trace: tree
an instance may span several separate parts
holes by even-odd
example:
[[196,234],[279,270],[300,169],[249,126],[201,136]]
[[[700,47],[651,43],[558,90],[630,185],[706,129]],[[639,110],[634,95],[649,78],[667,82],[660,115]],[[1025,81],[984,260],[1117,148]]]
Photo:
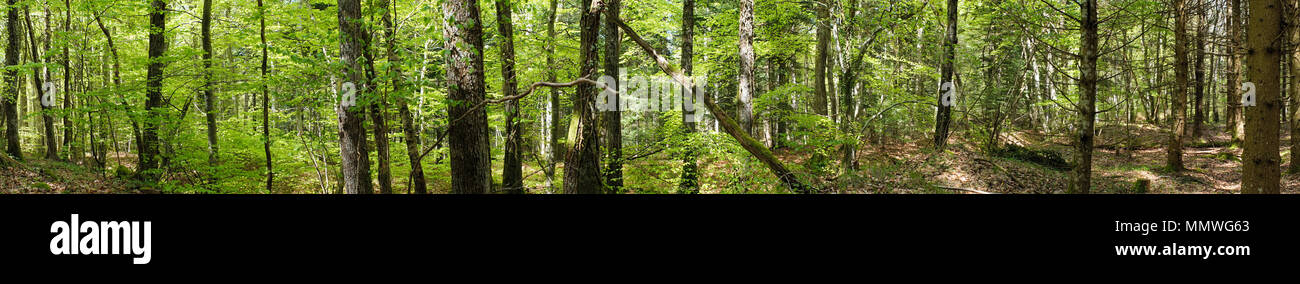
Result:
[[1246,80],[1256,86],[1256,105],[1245,107],[1245,122],[1246,140],[1243,146],[1241,193],[1254,193],[1275,194],[1280,192],[1280,167],[1279,142],[1280,112],[1282,105],[1280,98],[1281,87],[1280,72],[1281,54],[1285,40],[1280,40],[1282,33],[1282,0],[1249,0],[1249,13],[1250,20],[1247,28],[1246,53]]
[[[522,148],[522,131],[518,122],[519,108],[517,99],[506,102],[506,140],[502,184],[503,192],[519,194],[526,193],[523,183],[521,154]],[[502,93],[503,97],[512,97],[516,95],[515,55],[512,19],[512,6],[509,0],[495,0],[498,29],[501,39],[501,51]]]
[[[54,133],[54,119],[53,112],[54,108],[52,102],[48,104],[45,100],[46,93],[53,90],[46,90],[44,84],[46,72],[36,71],[33,75],[34,86],[38,88],[36,102],[40,102],[41,114],[43,125],[42,129],[43,133],[42,139],[45,145],[45,159],[52,160],[58,160],[58,147],[57,138]],[[30,9],[25,4],[23,19],[25,23],[25,28],[30,54],[31,63],[37,66],[44,66],[44,57],[38,47],[38,39],[35,35],[35,28],[30,18]]]
[[[562,159],[560,149],[562,149],[559,139],[561,131],[561,117],[560,113],[561,105],[561,99],[559,90],[552,88],[549,93],[549,130],[550,136],[548,140],[550,155],[548,159],[546,172],[548,185],[551,190],[555,190],[555,175],[557,162]],[[545,49],[546,57],[546,80],[554,83],[557,79],[556,70],[557,66],[555,61],[556,37],[555,27],[557,16],[558,4],[557,0],[549,0],[549,5],[547,17],[546,45]]]
[[[343,97],[336,110],[339,120],[340,149],[342,162],[343,190],[349,194],[372,194],[369,157],[366,144],[366,131],[363,124],[365,114],[364,107],[357,105],[365,95],[370,93],[369,80],[365,78],[361,60],[364,60],[363,51],[366,47],[367,32],[364,27],[359,0],[338,0],[338,15],[340,31],[340,59],[344,67]],[[352,96],[348,96],[347,92],[355,92]]]
[[827,71],[829,60],[830,32],[830,27],[831,23],[829,1],[813,1],[818,19],[816,23],[816,36],[817,40],[816,47],[817,53],[814,65],[814,96],[812,104],[814,113],[821,115],[827,115],[827,86]]
[[[603,112],[605,133],[604,137],[606,153],[605,184],[610,192],[620,192],[623,185],[622,136],[622,120],[619,96],[615,95],[610,98],[615,106],[615,111]],[[619,0],[609,0],[605,7],[606,19],[604,27],[605,44],[604,49],[604,75],[614,78],[614,85],[607,87],[619,90],[619,58],[622,52],[621,41],[616,20],[619,16],[621,4]]]
[[22,160],[23,157],[18,132],[17,100],[19,92],[17,88],[18,84],[16,67],[19,63],[19,49],[21,45],[21,36],[19,32],[19,26],[18,9],[16,9],[16,0],[8,0],[7,5],[7,20],[6,28],[8,40],[5,55],[5,90],[3,97],[3,112],[5,116],[6,137],[6,152],[15,159]]
[[945,99],[945,93],[950,91],[955,92],[956,87],[953,83],[955,54],[955,48],[958,42],[957,33],[958,8],[957,4],[957,0],[947,0],[947,26],[945,34],[944,53],[941,66],[941,80],[937,98],[938,106],[936,110],[936,121],[934,143],[936,149],[941,150],[946,148],[951,122],[951,114],[952,106],[942,103]]
[[1184,171],[1182,146],[1186,123],[1186,100],[1188,80],[1188,48],[1187,27],[1188,13],[1187,0],[1174,0],[1173,12],[1176,13],[1174,30],[1175,38],[1175,62],[1174,66],[1175,72],[1175,85],[1171,103],[1169,125],[1170,132],[1166,152],[1166,168],[1171,171],[1178,172]]
[[1097,0],[1084,0],[1081,4],[1082,13],[1081,26],[1082,33],[1080,53],[1080,74],[1079,82],[1081,91],[1077,105],[1080,118],[1076,129],[1075,162],[1070,189],[1072,193],[1081,193],[1086,194],[1090,192],[1091,180],[1092,155],[1094,144],[1094,125],[1096,117],[1095,105],[1098,79],[1097,60],[1100,56],[1098,48],[1098,35]]
[[[269,64],[268,46],[266,36],[265,9],[263,5],[263,0],[257,0],[259,24],[259,34],[261,42],[261,82],[260,86],[262,94],[262,117],[263,123],[262,131],[266,170],[266,191],[273,194],[272,187],[275,174],[273,164],[271,149],[270,120],[269,115],[270,95],[267,81],[268,77],[267,73]],[[210,41],[205,48],[205,56],[210,56]],[[204,73],[210,75],[210,71]]]
[[394,92],[400,93],[397,97],[402,126],[410,168],[410,175],[413,192],[419,194],[425,194],[428,190],[421,160],[420,141],[420,132],[416,129],[413,115],[410,109],[409,91],[402,72],[401,58],[397,52],[397,41],[398,34],[392,19],[396,12],[396,8],[392,1],[381,0],[381,6],[386,8],[387,12],[381,17],[386,33],[386,44],[387,56],[389,60],[390,72],[393,76],[392,84]]
[[163,106],[162,87],[164,76],[163,72],[164,64],[163,57],[168,47],[166,36],[166,23],[167,3],[163,0],[152,0],[150,14],[149,44],[148,53],[149,59],[146,90],[145,116],[141,139],[138,172],[140,179],[147,182],[156,182],[160,176],[156,171],[159,166],[159,148],[160,140],[158,134],[163,117],[158,113]]
[[1205,113],[1203,99],[1205,92],[1206,82],[1205,69],[1204,65],[1205,61],[1205,38],[1208,31],[1208,24],[1206,20],[1207,9],[1203,0],[1197,0],[1197,18],[1196,22],[1195,51],[1193,66],[1195,83],[1194,88],[1193,105],[1194,109],[1191,130],[1193,139],[1199,139],[1202,135],[1202,130],[1205,117]]
[[1227,25],[1228,33],[1227,46],[1229,53],[1226,79],[1227,83],[1225,90],[1227,100],[1226,113],[1226,128],[1233,140],[1233,144],[1239,144],[1244,133],[1244,120],[1242,116],[1241,95],[1240,89],[1242,76],[1241,69],[1242,52],[1241,31],[1241,0],[1231,0],[1231,4],[1228,8]]
[[753,44],[754,33],[753,30],[754,13],[753,8],[753,0],[741,0],[740,5],[739,28],[739,44],[740,66],[738,78],[738,95],[737,99],[739,102],[737,114],[741,127],[747,135],[753,135],[752,99],[753,99],[755,85],[754,80],[754,64],[755,56]]
[[448,144],[450,148],[451,176],[451,186],[454,193],[465,194],[478,194],[489,193],[491,186],[491,169],[486,110],[472,108],[483,101],[486,95],[483,56],[482,25],[480,19],[478,2],[473,0],[448,0],[443,3],[444,27],[446,71],[448,83],[448,110],[449,118],[455,119],[450,122]]
[[1290,56],[1291,61],[1289,65],[1291,77],[1290,85],[1291,111],[1292,118],[1290,122],[1291,127],[1290,154],[1290,165],[1288,171],[1289,174],[1295,174],[1300,173],[1300,21],[1295,20],[1300,18],[1300,1],[1295,0],[1291,0],[1290,3],[1292,14],[1290,18],[1293,22],[1288,26],[1291,47]]
[[215,110],[216,99],[213,91],[212,62],[213,53],[211,40],[212,4],[212,0],[204,0],[203,5],[201,35],[201,43],[203,51],[203,70],[204,82],[203,91],[205,104],[204,109],[207,125],[208,154],[209,166],[215,168],[219,162],[219,151],[217,121],[217,114]]
[[[571,99],[577,124],[577,134],[571,141],[565,161],[564,192],[571,194],[598,194],[607,192],[602,183],[599,159],[598,130],[595,119],[595,103],[596,89],[591,86],[579,86]],[[600,23],[599,6],[593,9],[591,1],[576,0],[581,3],[579,26],[580,30],[580,72],[583,78],[591,78],[595,74],[599,59],[597,49],[598,32]]]
[[[688,77],[692,75],[693,70],[695,13],[694,8],[694,0],[683,0],[681,56],[682,74]],[[692,145],[687,145],[687,149],[683,155],[683,169],[679,186],[683,192],[692,193],[699,193],[697,156]],[[696,114],[694,96],[683,96],[683,128],[685,135],[689,138],[696,130]],[[690,90],[683,90],[683,94],[687,94]]]

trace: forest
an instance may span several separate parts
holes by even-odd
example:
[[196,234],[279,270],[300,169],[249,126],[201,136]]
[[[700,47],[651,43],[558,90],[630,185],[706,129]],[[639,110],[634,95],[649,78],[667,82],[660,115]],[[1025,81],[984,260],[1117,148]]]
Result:
[[921,193],[926,194],[1054,193],[1295,193],[1300,187],[1300,53],[1300,0],[245,0],[4,0],[2,97],[4,155],[0,153],[0,193],[469,194]]

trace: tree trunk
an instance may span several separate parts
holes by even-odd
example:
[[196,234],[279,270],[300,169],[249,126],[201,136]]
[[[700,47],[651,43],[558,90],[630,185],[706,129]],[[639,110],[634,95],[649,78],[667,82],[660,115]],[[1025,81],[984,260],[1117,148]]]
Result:
[[1197,30],[1195,40],[1195,47],[1194,70],[1195,80],[1193,102],[1194,111],[1193,114],[1193,122],[1191,126],[1191,136],[1195,139],[1199,139],[1202,135],[1202,131],[1205,113],[1203,101],[1206,83],[1204,63],[1205,57],[1205,39],[1208,28],[1207,18],[1205,15],[1207,10],[1204,6],[1204,0],[1198,1],[1198,10]]
[[[958,42],[957,33],[958,8],[957,0],[948,0],[947,15],[947,20],[946,41],[944,45],[944,56],[942,60],[941,71],[942,77],[938,94],[935,133],[934,141],[935,149],[942,150],[946,148],[951,122],[951,114],[952,106],[945,106],[943,103],[945,92],[955,92],[956,85],[953,81],[955,54],[955,47]],[[945,85],[952,90],[945,89]]]
[[[1290,51],[1290,69],[1291,77],[1290,86],[1291,110],[1292,118],[1290,122],[1290,165],[1288,171],[1289,174],[1295,174],[1300,173],[1300,23],[1293,22],[1289,27],[1289,36],[1292,49]],[[1294,21],[1300,18],[1300,1],[1292,0],[1290,2],[1293,14],[1290,18]]]
[[[365,60],[363,55],[367,36],[364,27],[359,0],[338,0],[338,15],[341,34],[340,43],[340,61],[344,65],[345,81],[343,90],[344,96],[336,110],[339,120],[340,149],[341,153],[343,191],[348,194],[373,194],[370,176],[370,165],[366,142],[366,131],[363,125],[365,111],[363,106],[356,105],[354,101],[363,101],[359,99],[371,91],[369,80],[365,78],[361,60]],[[349,98],[346,93],[353,90],[355,95]],[[354,88],[348,88],[349,83]]]
[[[63,107],[66,112],[62,116],[62,124],[64,127],[63,146],[69,149],[68,158],[70,162],[77,163],[84,155],[76,145],[69,142],[74,140],[74,128],[69,118],[72,114],[74,96],[71,78],[72,78],[69,47],[71,44],[70,42],[63,45],[62,55],[64,72],[64,96]],[[65,0],[65,13],[64,34],[71,35],[71,0]],[[70,37],[66,36],[63,38],[67,39]]]
[[753,44],[754,33],[753,28],[754,15],[753,6],[753,0],[741,0],[740,4],[739,29],[739,41],[740,67],[738,77],[738,114],[741,130],[747,135],[753,135],[752,103],[754,86],[754,64],[755,56]]
[[5,54],[5,87],[6,91],[2,94],[3,98],[3,111],[5,118],[5,124],[6,152],[13,158],[19,160],[23,158],[18,132],[17,102],[18,98],[18,73],[15,66],[19,65],[19,49],[21,45],[21,37],[18,29],[19,21],[18,15],[19,11],[15,8],[17,0],[7,0],[8,5],[6,26],[8,41]]
[[[506,115],[506,142],[503,161],[502,193],[521,194],[525,193],[522,174],[522,131],[518,122],[519,110],[518,100],[510,100],[505,103]],[[517,91],[515,68],[515,57],[512,18],[512,5],[509,0],[495,0],[498,28],[501,39],[500,52],[501,50],[502,93],[503,97],[512,97],[516,95]]]
[[1281,56],[1284,40],[1279,40],[1282,30],[1282,0],[1250,0],[1250,21],[1247,29],[1246,64],[1247,80],[1256,86],[1256,106],[1245,108],[1245,128],[1247,137],[1243,152],[1242,193],[1256,193],[1275,194],[1280,192],[1280,175],[1279,136],[1281,101],[1280,70]]
[[401,67],[401,59],[396,50],[397,33],[392,19],[397,9],[390,0],[380,0],[387,11],[381,18],[386,31],[386,49],[391,73],[393,77],[392,85],[397,98],[406,148],[410,166],[410,175],[412,191],[417,194],[427,194],[427,184],[422,165],[420,133],[415,126],[415,119],[410,109],[410,99]]
[[[688,77],[692,76],[693,70],[693,38],[695,22],[694,0],[683,0],[681,58],[683,74]],[[683,154],[683,168],[679,188],[685,193],[698,193],[699,189],[698,178],[698,155],[695,151],[694,145],[687,145],[686,150]],[[682,112],[684,135],[689,138],[693,136],[696,131],[697,112],[695,108],[694,96],[691,90],[683,89]]]
[[[546,174],[549,188],[553,191],[556,191],[555,175],[557,162],[561,160],[561,151],[562,147],[559,142],[559,138],[562,132],[561,121],[561,106],[560,91],[556,88],[551,88],[549,92],[549,105],[550,109],[549,124],[549,130],[550,136],[548,139],[550,154],[548,161]],[[557,17],[558,4],[557,0],[549,0],[549,10],[547,22],[546,61],[546,80],[549,82],[555,82],[557,78],[556,70],[558,67],[555,62],[554,56],[556,44],[556,38],[555,25]]]
[[204,108],[206,120],[206,130],[208,146],[208,156],[209,166],[214,168],[210,174],[211,183],[216,181],[215,168],[219,162],[219,151],[217,121],[217,116],[215,108],[216,100],[213,89],[212,68],[212,58],[211,29],[212,13],[211,8],[213,0],[204,0],[203,7],[202,18],[201,37],[203,53],[204,82],[203,91],[205,103]]
[[[619,96],[615,95],[609,98],[615,106],[615,111],[602,112],[605,135],[604,139],[606,151],[605,183],[609,191],[615,193],[621,192],[623,181],[621,106]],[[621,41],[616,20],[619,16],[621,4],[619,0],[609,0],[605,7],[606,19],[603,30],[605,39],[604,54],[604,74],[613,78],[614,85],[608,87],[619,90],[619,60],[622,52]]]
[[812,108],[815,114],[822,115],[827,115],[827,72],[829,56],[830,30],[830,1],[816,1],[811,5],[816,5],[817,18],[816,25],[816,36],[817,40],[816,49],[817,53],[814,65],[814,96],[812,104]]
[[1166,166],[1169,171],[1179,172],[1184,170],[1182,146],[1186,123],[1186,101],[1188,77],[1188,56],[1187,21],[1188,15],[1187,0],[1174,0],[1174,11],[1176,15],[1174,32],[1175,36],[1175,66],[1175,86],[1172,98],[1170,116],[1168,122],[1170,126],[1170,134],[1167,145]]
[[1227,22],[1228,32],[1227,47],[1229,51],[1229,61],[1227,69],[1225,93],[1227,102],[1226,112],[1227,120],[1225,127],[1230,134],[1233,144],[1239,144],[1244,133],[1244,123],[1242,115],[1241,96],[1241,62],[1242,58],[1241,51],[1241,23],[1240,18],[1241,0],[1231,0],[1228,10]]
[[158,133],[163,118],[153,110],[163,107],[162,89],[164,64],[162,58],[167,49],[166,32],[166,22],[167,4],[165,0],[152,0],[150,12],[150,18],[149,47],[148,51],[149,61],[147,73],[145,115],[141,137],[138,170],[138,175],[141,180],[149,183],[158,182],[159,174],[157,170],[159,163],[159,138]]
[[1082,4],[1083,12],[1081,24],[1082,33],[1080,55],[1080,94],[1078,105],[1080,120],[1077,128],[1075,161],[1070,192],[1086,194],[1090,192],[1091,178],[1092,155],[1094,139],[1095,105],[1098,77],[1097,73],[1098,45],[1098,37],[1097,0],[1085,0]]
[[[271,141],[269,119],[269,90],[267,81],[268,77],[267,73],[269,64],[268,46],[266,38],[265,19],[266,15],[262,0],[257,0],[259,19],[259,31],[261,43],[261,88],[262,95],[263,145],[265,157],[266,173],[266,183],[265,185],[267,193],[273,193],[272,188],[275,173],[273,167],[273,160],[271,150]],[[210,56],[210,39],[204,42],[209,46],[205,46],[205,56]],[[205,21],[205,28],[209,24]],[[210,71],[204,73],[210,75]]]
[[485,78],[484,74],[482,30],[478,2],[473,0],[448,0],[443,3],[443,12],[445,17],[444,28],[448,87],[448,98],[454,102],[448,105],[449,118],[459,118],[449,126],[449,141],[451,165],[451,185],[453,193],[464,194],[482,194],[490,192],[491,185],[490,142],[488,136],[486,112],[483,108],[472,109],[485,99]]
[[[725,112],[715,103],[712,96],[704,95],[704,102],[724,131],[733,137],[741,146],[766,165],[773,174],[788,188],[797,193],[812,193],[815,189],[805,185],[790,171],[761,143],[754,139],[746,132]],[[695,83],[676,69],[670,63],[638,35],[625,23],[619,18],[618,25],[647,55],[655,60],[657,67],[666,74],[670,76],[685,88],[695,89]]]
[[[50,160],[58,160],[58,147],[57,138],[54,133],[54,120],[53,111],[54,107],[52,94],[56,90],[47,90],[45,87],[45,72],[35,71],[32,76],[34,81],[34,86],[38,89],[36,101],[40,104],[43,126],[42,124],[43,140],[45,147],[45,159]],[[28,7],[24,6],[24,12],[23,19],[25,23],[31,62],[38,66],[42,65],[44,60],[38,47],[38,39],[35,35],[35,28],[30,18],[30,12]],[[46,98],[47,93],[52,97]]]
[[[565,159],[564,192],[571,194],[595,194],[606,193],[601,177],[598,138],[598,132],[595,116],[595,101],[596,89],[591,86],[578,86],[572,100],[577,126],[577,135],[569,141],[570,147]],[[600,14],[596,11],[592,11],[590,0],[576,0],[581,3],[580,31],[580,60],[582,77],[591,78],[596,74],[596,70],[599,60],[597,49],[598,32],[600,23]]]

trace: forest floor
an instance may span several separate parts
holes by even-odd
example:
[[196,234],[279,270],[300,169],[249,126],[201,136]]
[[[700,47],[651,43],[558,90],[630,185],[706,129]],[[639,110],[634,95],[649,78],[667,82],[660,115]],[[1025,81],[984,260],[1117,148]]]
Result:
[[[864,145],[859,153],[859,170],[849,174],[822,174],[810,182],[833,193],[1065,193],[1070,177],[1068,167],[1021,156],[985,153],[975,142],[954,138],[946,152],[936,154],[925,139],[894,138],[883,142]],[[1101,124],[1094,156],[1093,193],[1235,193],[1239,191],[1241,148],[1229,144],[1230,138],[1221,128],[1207,128],[1200,139],[1186,139],[1184,150],[1185,171],[1174,173],[1164,169],[1166,129],[1144,124]],[[104,173],[86,166],[60,161],[50,161],[31,155],[20,163],[0,154],[0,193],[144,193],[132,188],[130,180],[111,170]],[[785,192],[778,188],[770,190],[730,190],[722,188],[752,188],[779,187],[743,177],[768,174],[761,166],[743,170],[723,159],[701,162],[702,193],[740,193]],[[648,159],[627,164],[624,171],[629,178],[628,192],[645,193],[673,192],[669,190],[649,190],[642,187],[674,189],[677,164]],[[1068,136],[1048,135],[1030,131],[1019,131],[1001,136],[1003,143],[1030,149],[1036,153],[1051,153],[1067,160],[1073,159]],[[544,175],[537,168],[525,166],[533,193],[555,193],[546,190]],[[809,154],[783,149],[775,153],[789,165],[801,165],[809,159]],[[1282,183],[1283,193],[1300,193],[1300,174],[1283,175]],[[448,187],[441,179],[431,178],[431,190]],[[1289,148],[1282,148],[1283,171],[1289,163]],[[1135,189],[1135,185],[1141,179],[1150,183],[1146,192]],[[113,157],[129,164],[131,157]],[[1288,146],[1289,137],[1283,137],[1283,147]],[[429,174],[446,174],[433,170]]]
[[100,194],[129,193],[142,193],[138,191],[130,189],[129,183],[114,176],[110,173],[102,174],[98,171],[68,162],[47,160],[39,157],[28,157],[22,162],[15,161],[7,156],[1,155],[3,160],[0,170],[0,193],[9,194],[30,194],[34,193],[51,194],[79,193]]
[[[1230,136],[1219,128],[1207,128],[1200,139],[1188,138],[1184,145],[1184,171],[1175,174],[1165,168],[1166,151],[1164,145],[1168,131],[1151,125],[1131,124],[1101,125],[1093,158],[1093,193],[1234,193],[1239,191],[1242,148],[1230,145]],[[931,144],[893,142],[862,152],[863,165],[886,169],[882,174],[868,174],[866,179],[839,191],[849,193],[936,193],[943,192],[966,193],[1064,193],[1070,179],[1069,168],[1056,168],[1014,157],[997,157],[972,148],[968,140],[952,144],[945,153],[936,155],[926,150]],[[1068,144],[1068,137],[1044,135],[1034,132],[1022,131],[1002,136],[1004,143],[1058,153],[1063,159],[1072,160],[1073,150]],[[1300,174],[1283,175],[1282,183],[1283,193],[1300,193]],[[1282,148],[1283,171],[1288,165],[1289,148]],[[1134,186],[1140,180],[1149,181],[1148,189],[1144,192]]]

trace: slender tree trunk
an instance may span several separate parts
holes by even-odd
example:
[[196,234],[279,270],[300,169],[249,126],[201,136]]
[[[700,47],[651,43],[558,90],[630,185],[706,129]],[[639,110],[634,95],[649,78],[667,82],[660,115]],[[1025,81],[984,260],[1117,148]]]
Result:
[[[50,160],[58,160],[58,147],[57,138],[54,133],[54,122],[53,109],[54,111],[53,97],[46,99],[46,93],[55,91],[53,90],[46,90],[45,83],[45,72],[35,71],[33,74],[34,85],[38,91],[36,100],[40,105],[42,120],[43,141],[45,145],[45,159]],[[35,35],[35,27],[32,23],[30,16],[30,11],[28,6],[23,6],[24,12],[23,19],[25,23],[31,62],[37,65],[42,65],[44,60],[38,46],[38,39]]]
[[1166,165],[1167,169],[1176,172],[1184,171],[1182,146],[1186,123],[1186,101],[1188,77],[1188,54],[1187,23],[1188,15],[1187,0],[1174,0],[1174,11],[1176,15],[1174,31],[1175,37],[1175,62],[1174,66],[1175,72],[1175,83],[1171,106],[1171,112],[1168,123],[1170,124],[1170,135],[1167,146]]
[[1195,48],[1194,69],[1195,81],[1193,101],[1194,112],[1193,113],[1193,121],[1191,129],[1193,139],[1199,139],[1202,135],[1202,131],[1205,113],[1203,101],[1206,85],[1206,81],[1204,64],[1205,58],[1205,35],[1208,31],[1208,26],[1204,0],[1198,1],[1198,10],[1197,30],[1195,40]]
[[[550,154],[548,161],[546,174],[549,188],[553,191],[557,190],[555,181],[556,163],[562,159],[560,150],[562,147],[559,142],[560,133],[563,133],[561,125],[561,103],[560,92],[557,87],[549,89],[549,104],[550,108],[549,125],[549,130],[550,136],[548,139]],[[546,80],[554,83],[557,79],[556,70],[558,67],[555,62],[554,57],[556,42],[556,38],[555,25],[557,17],[558,4],[557,0],[550,0],[547,23],[546,58]]]
[[[64,127],[63,144],[64,148],[69,148],[68,158],[71,162],[76,163],[84,157],[84,153],[82,153],[80,148],[69,142],[73,140],[75,128],[68,117],[73,116],[73,104],[74,96],[71,78],[72,78],[69,47],[71,44],[71,40],[63,45],[62,52],[64,78],[64,96],[63,107],[65,112],[62,116],[62,124]],[[71,0],[65,0],[65,22],[63,27],[65,41],[71,34]]]
[[[601,177],[598,138],[598,130],[595,117],[595,105],[596,89],[591,86],[579,86],[571,100],[573,105],[577,126],[577,134],[570,143],[570,148],[565,159],[564,192],[571,194],[597,194],[606,193]],[[591,2],[587,0],[576,0],[581,3],[580,15],[580,55],[581,73],[584,78],[592,78],[596,71],[599,60],[597,49],[598,34],[600,23],[600,14],[596,11],[591,11]]]
[[1250,0],[1249,23],[1247,30],[1246,63],[1247,82],[1253,83],[1256,88],[1256,106],[1245,108],[1245,121],[1246,139],[1243,152],[1242,193],[1256,193],[1275,194],[1280,192],[1280,174],[1279,137],[1281,101],[1280,71],[1281,55],[1285,40],[1281,40],[1282,30],[1282,0]]
[[[352,100],[358,101],[372,90],[369,81],[365,76],[361,60],[365,60],[363,54],[366,47],[367,37],[363,22],[359,0],[338,0],[338,15],[341,34],[340,45],[340,55],[345,71],[344,98],[340,100],[340,104],[336,111],[339,118],[340,152],[341,150],[343,192],[350,194],[372,194],[369,157],[366,147],[366,131],[363,125],[365,111],[363,106],[354,104]],[[346,93],[355,90],[355,97],[347,98]],[[354,90],[348,90],[348,84],[354,85]]]
[[1300,1],[1295,0],[1290,0],[1293,14],[1290,18],[1293,22],[1288,27],[1291,46],[1290,55],[1290,69],[1291,77],[1290,86],[1291,110],[1292,118],[1290,122],[1290,165],[1288,171],[1289,174],[1295,174],[1300,173],[1300,19]]
[[[945,105],[942,101],[946,92],[955,92],[956,85],[953,81],[955,54],[955,47],[958,42],[957,33],[958,8],[957,0],[947,0],[947,28],[945,33],[946,39],[944,46],[944,53],[941,68],[942,77],[937,97],[938,107],[937,107],[934,143],[936,149],[941,150],[946,148],[951,122],[951,114],[952,106]],[[945,85],[952,89],[944,89]]]
[[1227,48],[1229,52],[1229,59],[1226,78],[1227,82],[1225,89],[1227,104],[1226,111],[1227,121],[1225,127],[1230,134],[1233,144],[1239,144],[1244,133],[1244,123],[1242,115],[1241,96],[1241,62],[1242,58],[1241,47],[1241,0],[1232,0],[1228,8],[1227,24],[1228,30]]
[[166,22],[167,4],[165,0],[153,0],[151,5],[150,16],[149,48],[148,53],[149,59],[146,89],[145,117],[140,144],[138,175],[145,182],[158,182],[159,174],[157,170],[159,166],[159,147],[160,143],[158,132],[162,123],[162,117],[155,110],[163,107],[162,89],[164,64],[162,60],[168,46],[166,38]]
[[[522,171],[522,130],[520,129],[518,100],[511,100],[506,102],[506,142],[503,162],[502,193],[521,194],[526,193],[523,182]],[[503,97],[514,97],[517,92],[517,84],[515,70],[515,56],[512,17],[512,5],[510,0],[495,0],[497,16],[498,32],[501,38],[501,44],[500,49],[501,53],[502,93]]]
[[752,103],[754,86],[754,64],[755,56],[753,44],[754,33],[753,30],[754,13],[753,8],[753,0],[741,0],[740,4],[739,33],[739,42],[740,66],[738,78],[738,114],[740,125],[745,134],[749,135],[753,135]]
[[208,146],[208,162],[212,170],[209,174],[210,182],[216,182],[215,169],[219,162],[219,151],[217,121],[217,116],[215,107],[216,101],[215,95],[213,90],[212,65],[213,54],[211,40],[211,29],[212,13],[211,9],[213,0],[204,0],[203,5],[201,35],[201,43],[203,51],[204,84],[203,91],[205,104],[204,109],[206,121],[206,130]]
[[426,194],[428,190],[421,160],[420,133],[415,127],[414,118],[409,106],[411,95],[403,77],[401,59],[396,50],[397,32],[392,19],[396,12],[396,8],[392,1],[381,0],[387,10],[381,18],[386,31],[386,48],[389,61],[390,72],[393,76],[392,86],[398,101],[399,110],[410,167],[411,187],[416,194]]
[[[692,76],[693,68],[693,38],[695,22],[694,0],[683,0],[681,58],[683,74],[688,77]],[[699,189],[698,178],[698,157],[693,145],[687,145],[683,157],[683,169],[679,186],[684,193],[698,193]],[[689,138],[693,136],[696,131],[696,122],[698,118],[694,100],[693,91],[683,88],[683,122],[684,135]]]
[[449,99],[455,102],[448,105],[449,118],[457,119],[449,127],[449,141],[451,165],[451,185],[453,193],[466,194],[482,194],[490,192],[492,181],[486,111],[481,108],[472,111],[473,107],[485,99],[485,78],[484,74],[482,30],[478,2],[473,0],[446,0],[443,4],[443,11],[445,18],[444,29]]
[[[611,193],[621,192],[623,181],[621,103],[618,94],[609,98],[615,106],[615,111],[602,112],[605,134],[604,138],[606,151],[605,183]],[[607,0],[605,8],[606,18],[604,29],[605,44],[604,49],[604,75],[614,78],[614,85],[608,88],[619,89],[619,61],[622,52],[621,39],[616,21],[619,16],[621,4],[619,0]]]
[[[273,194],[272,187],[275,174],[273,166],[273,160],[271,150],[271,141],[269,119],[269,108],[270,102],[269,95],[269,90],[267,80],[269,79],[267,74],[269,66],[268,43],[267,45],[265,23],[266,11],[263,5],[263,0],[257,0],[259,15],[259,32],[260,36],[262,53],[261,64],[261,77],[262,81],[261,85],[262,97],[263,142],[266,166],[266,191]],[[210,53],[210,46],[205,46],[205,57]]]
[[1075,161],[1070,192],[1086,194],[1090,192],[1091,178],[1092,155],[1094,139],[1095,105],[1098,77],[1097,73],[1098,45],[1098,31],[1097,4],[1096,0],[1084,0],[1083,4],[1082,27],[1082,34],[1080,54],[1080,87],[1081,91],[1078,103],[1078,110],[1080,114],[1080,120],[1077,128]]

